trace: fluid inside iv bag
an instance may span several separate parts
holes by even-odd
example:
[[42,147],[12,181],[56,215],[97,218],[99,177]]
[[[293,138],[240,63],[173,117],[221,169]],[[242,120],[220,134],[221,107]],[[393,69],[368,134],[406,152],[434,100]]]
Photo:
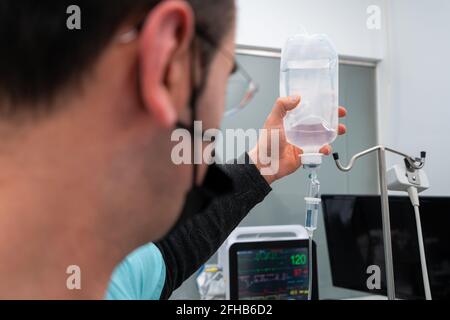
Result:
[[284,128],[288,142],[303,149],[304,153],[318,153],[321,147],[334,141],[337,135],[338,119],[338,55],[331,42],[326,35],[298,35],[288,39],[282,53],[280,86],[280,96],[287,96],[298,95],[302,98],[300,106],[289,112],[284,119]]

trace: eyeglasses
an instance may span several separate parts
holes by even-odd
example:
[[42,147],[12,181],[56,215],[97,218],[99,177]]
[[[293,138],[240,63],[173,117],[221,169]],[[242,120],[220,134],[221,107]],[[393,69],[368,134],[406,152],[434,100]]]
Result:
[[[207,34],[200,29],[196,27],[196,35],[202,40],[214,48],[218,50],[221,55],[230,60],[231,60],[234,66],[228,82],[226,95],[225,110],[224,116],[227,117],[236,114],[247,106],[251,101],[259,89],[258,84],[252,79],[247,71],[237,62],[232,53],[222,48]],[[141,22],[132,30],[120,36],[119,41],[123,43],[129,42],[135,39],[140,31],[143,25]]]
[[228,81],[225,105],[225,112],[224,116],[227,117],[236,114],[247,106],[252,100],[260,88],[257,83],[253,80],[249,74],[236,60],[233,54],[226,50],[219,47],[215,41],[201,30],[197,28],[196,33],[199,37],[201,39],[218,50],[220,54],[231,61],[234,65],[232,72]]
[[256,84],[245,70],[245,69],[235,62],[235,66],[233,72],[230,77],[228,81],[225,109],[225,116],[227,117],[233,115],[237,113],[246,107],[252,100],[258,91],[259,89],[258,85]]

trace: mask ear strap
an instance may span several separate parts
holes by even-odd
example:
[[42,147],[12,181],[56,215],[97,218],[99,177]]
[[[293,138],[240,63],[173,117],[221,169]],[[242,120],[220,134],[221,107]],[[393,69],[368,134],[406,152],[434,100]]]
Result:
[[195,130],[196,113],[196,109],[195,104],[192,104],[197,102],[197,96],[196,89],[194,89],[191,99],[190,98],[191,102],[192,107],[191,106],[192,122],[190,129],[192,137],[192,141],[191,146],[192,150],[191,150],[193,161],[193,186],[194,188],[197,184],[196,177],[197,179],[198,166],[195,162],[196,158],[195,149],[195,143],[197,138],[197,134]]
[[192,41],[192,49],[193,61],[191,65],[191,83],[192,91],[189,106],[191,110],[191,121],[192,121],[190,130],[192,138],[191,151],[193,163],[193,180],[192,184],[193,188],[197,186],[197,178],[198,166],[195,162],[196,158],[195,151],[195,142],[197,137],[195,130],[195,124],[197,113],[196,111],[198,99],[198,92],[199,90],[196,84],[196,76],[195,78],[196,70],[196,58],[197,60],[196,52],[197,54],[195,39],[195,35]]
[[[196,179],[199,166],[195,162],[195,143],[197,136],[197,132],[195,132],[195,122],[197,119],[197,106],[198,100],[200,93],[204,88],[206,79],[206,74],[202,74],[201,79],[196,79],[197,69],[196,71],[197,64],[198,52],[197,39],[194,34],[191,44],[192,49],[193,61],[191,65],[191,73],[190,78],[192,90],[190,101],[189,105],[191,110],[192,124],[190,130],[192,137],[192,150],[191,150],[193,157],[193,187],[197,187],[197,183]],[[203,70],[200,72],[205,73],[202,66],[198,66]],[[200,32],[196,27],[196,33]],[[200,80],[199,82],[196,80]]]

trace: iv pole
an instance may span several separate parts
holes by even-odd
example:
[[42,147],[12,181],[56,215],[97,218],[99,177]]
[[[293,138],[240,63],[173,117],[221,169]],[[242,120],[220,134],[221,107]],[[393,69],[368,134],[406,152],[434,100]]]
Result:
[[425,152],[421,152],[421,158],[413,158],[401,152],[379,145],[354,155],[347,166],[343,166],[339,160],[339,154],[334,152],[333,156],[336,164],[339,170],[346,172],[351,170],[356,160],[370,153],[377,151],[379,180],[379,184],[381,196],[382,222],[383,228],[383,237],[385,262],[387,289],[387,295],[389,300],[395,300],[395,287],[393,263],[391,235],[390,218],[388,198],[388,192],[386,178],[386,151],[399,155],[406,159],[413,168],[418,169],[422,169],[425,163]]

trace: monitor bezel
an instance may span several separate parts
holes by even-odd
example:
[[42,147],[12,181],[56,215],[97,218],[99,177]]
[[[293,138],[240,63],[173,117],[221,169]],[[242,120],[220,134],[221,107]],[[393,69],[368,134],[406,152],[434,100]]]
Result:
[[[328,251],[330,250],[330,242],[336,239],[331,239],[329,234],[331,229],[332,228],[327,206],[329,200],[356,199],[362,200],[369,199],[373,200],[373,199],[381,201],[380,195],[366,194],[321,194],[322,202],[322,212],[324,221],[325,233]],[[340,263],[336,259],[335,255],[328,253],[330,264],[330,270],[333,287],[357,291],[366,294],[373,294],[385,296],[388,294],[385,286],[378,290],[369,290],[362,285],[357,287],[349,285],[342,285],[336,282],[335,275],[335,268]],[[420,201],[429,201],[433,200],[442,201],[449,201],[450,197],[446,196],[438,196],[429,195],[425,196],[420,196]],[[391,201],[405,201],[406,203],[410,203],[409,197],[402,195],[389,195],[389,205],[391,205]],[[421,296],[410,296],[400,292],[400,288],[396,288],[396,294],[398,298],[405,299],[421,299]],[[414,214],[413,208],[411,205],[411,209],[412,219]],[[396,260],[394,256],[394,269]],[[380,220],[381,218],[381,207],[380,209]]]
[[[229,278],[230,300],[239,300],[238,275],[238,265],[237,252],[242,251],[264,249],[279,249],[304,248],[309,249],[309,239],[278,240],[273,240],[253,241],[237,242],[231,245],[229,249]],[[312,299],[317,300],[318,298],[317,255],[315,242],[313,240],[313,282]]]

